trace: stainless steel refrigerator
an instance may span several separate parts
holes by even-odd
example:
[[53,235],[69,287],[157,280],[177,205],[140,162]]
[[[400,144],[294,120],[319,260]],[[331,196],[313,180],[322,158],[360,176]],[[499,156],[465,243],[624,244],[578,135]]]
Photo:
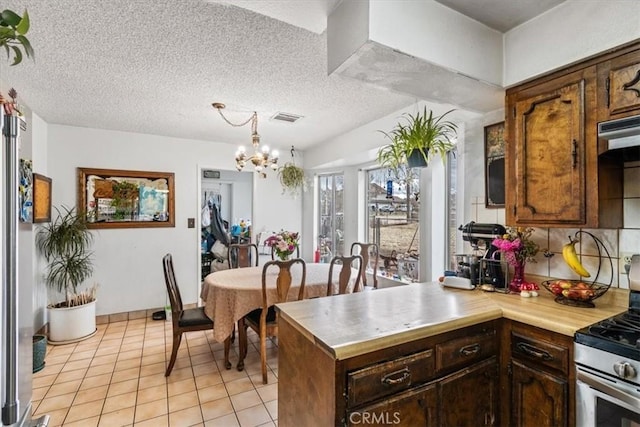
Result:
[[[33,291],[30,277],[22,286],[18,272],[22,267],[24,272],[32,272],[32,266],[25,263],[21,266],[19,260],[19,225],[18,220],[19,176],[18,161],[20,119],[15,111],[6,114],[0,104],[0,125],[2,129],[2,158],[0,180],[2,187],[2,200],[0,213],[2,225],[2,245],[0,251],[2,258],[2,291],[0,295],[0,383],[1,387],[0,394],[2,403],[1,414],[1,426],[28,426],[47,422],[47,420],[32,420],[32,381]],[[30,229],[23,229],[23,235],[32,238]],[[30,227],[30,224],[23,224],[22,227]],[[30,255],[28,263],[32,264]]]

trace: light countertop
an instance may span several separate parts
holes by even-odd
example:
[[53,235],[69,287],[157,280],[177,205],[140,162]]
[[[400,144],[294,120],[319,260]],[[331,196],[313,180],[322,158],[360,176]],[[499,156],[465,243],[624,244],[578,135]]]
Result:
[[304,335],[338,360],[344,359],[366,353],[503,317],[573,337],[577,330],[627,310],[628,304],[628,290],[613,288],[595,302],[596,308],[577,308],[556,303],[550,293],[544,289],[540,289],[538,297],[524,298],[514,294],[485,293],[479,290],[468,291],[442,287],[438,282],[429,282],[343,295],[279,304],[280,316],[287,320]]

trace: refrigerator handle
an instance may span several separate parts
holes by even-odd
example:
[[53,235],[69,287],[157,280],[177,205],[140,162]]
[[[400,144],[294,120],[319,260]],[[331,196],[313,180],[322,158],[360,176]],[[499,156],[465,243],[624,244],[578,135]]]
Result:
[[3,195],[5,209],[5,213],[2,230],[4,246],[4,253],[2,271],[2,311],[3,315],[2,324],[2,365],[0,369],[5,380],[3,393],[2,420],[3,425],[11,425],[17,422],[19,410],[19,402],[17,393],[18,367],[17,363],[18,355],[18,323],[17,319],[18,293],[17,283],[18,279],[18,237],[17,233],[18,225],[18,146],[18,135],[19,129],[18,116],[5,114],[4,118],[0,112],[0,121],[2,125],[5,165],[5,179]]

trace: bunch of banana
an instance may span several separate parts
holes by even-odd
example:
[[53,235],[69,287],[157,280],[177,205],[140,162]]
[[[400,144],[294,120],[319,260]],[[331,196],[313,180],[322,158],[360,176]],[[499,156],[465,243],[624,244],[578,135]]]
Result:
[[569,236],[570,242],[564,245],[562,252],[563,258],[567,265],[581,277],[590,277],[590,273],[582,266],[578,257],[575,248],[575,244],[579,241],[573,239]]

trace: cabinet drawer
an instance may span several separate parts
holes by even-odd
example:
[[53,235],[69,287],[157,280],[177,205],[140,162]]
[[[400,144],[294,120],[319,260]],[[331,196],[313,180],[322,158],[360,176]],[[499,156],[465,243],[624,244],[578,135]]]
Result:
[[348,373],[347,385],[348,389],[348,406],[352,407],[407,389],[413,385],[422,383],[428,380],[434,373],[433,350],[428,350],[390,361],[374,365]]
[[383,400],[348,413],[346,423],[349,427],[362,426],[389,426],[391,425],[400,427],[404,426],[408,427],[423,426],[435,426],[437,396],[435,383],[428,385],[416,388],[389,397]]
[[534,361],[538,364],[544,365],[551,368],[556,369],[568,375],[569,363],[569,349],[546,341],[524,336],[512,331],[511,344],[511,351],[513,357]]
[[487,333],[479,334],[452,340],[436,345],[436,370],[440,371],[460,365],[466,365],[486,358],[496,354],[497,350],[496,341],[496,332],[494,330]]

